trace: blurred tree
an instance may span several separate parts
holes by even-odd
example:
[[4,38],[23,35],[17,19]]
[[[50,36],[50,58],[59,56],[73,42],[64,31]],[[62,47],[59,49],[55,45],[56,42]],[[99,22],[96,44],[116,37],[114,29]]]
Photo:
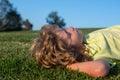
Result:
[[27,20],[23,21],[23,25],[24,25],[26,26],[22,29],[27,30],[32,30],[33,24],[32,25],[28,19],[25,19]]
[[10,0],[0,0],[0,23],[1,21],[0,26],[0,31],[5,31],[18,30],[22,30],[21,24],[22,20],[20,14],[19,15],[15,9],[14,9],[12,5],[9,1]]
[[14,10],[12,10],[8,12],[5,17],[6,21],[6,25],[5,23],[3,30],[6,31],[18,30],[22,30],[21,24],[22,20],[20,15]]
[[60,15],[59,17],[56,11],[54,11],[50,13],[46,19],[47,23],[52,24],[58,25],[61,29],[62,28],[67,24],[64,22],[64,19],[61,19]]
[[10,4],[8,0],[0,0],[0,19],[4,19],[6,14],[10,11],[12,10],[12,4]]
[[7,1],[9,0],[0,0],[0,31],[2,31],[3,27],[6,23],[5,16],[7,13],[8,12],[12,9],[12,5]]
[[2,25],[3,27],[2,21],[1,19],[0,22],[0,30],[2,30]]

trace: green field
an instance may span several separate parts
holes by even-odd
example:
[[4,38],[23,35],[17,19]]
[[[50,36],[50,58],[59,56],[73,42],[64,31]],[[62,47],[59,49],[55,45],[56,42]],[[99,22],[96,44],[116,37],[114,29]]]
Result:
[[[66,69],[58,67],[53,69],[46,69],[37,65],[35,61],[30,56],[29,51],[28,51],[34,38],[35,38],[39,35],[39,31],[21,31],[19,32],[0,32],[0,80],[120,80],[120,61],[114,60],[118,63],[117,64],[114,68],[113,67],[110,71],[109,75],[107,77],[103,78],[93,78],[83,73],[80,73],[76,71],[70,71]],[[82,29],[82,31],[85,31],[85,35],[86,34],[96,29]]]

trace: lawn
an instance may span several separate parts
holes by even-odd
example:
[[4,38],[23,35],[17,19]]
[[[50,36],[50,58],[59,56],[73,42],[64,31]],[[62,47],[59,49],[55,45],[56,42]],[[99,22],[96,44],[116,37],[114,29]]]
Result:
[[[93,78],[83,73],[80,73],[76,71],[71,71],[64,68],[60,68],[60,67],[50,69],[46,69],[37,65],[36,63],[30,55],[29,53],[29,49],[34,38],[35,38],[39,35],[39,31],[21,31],[17,32],[0,32],[0,80],[120,80],[120,61],[115,60],[117,63],[117,65],[113,68],[110,70],[110,72],[107,77],[103,78]],[[82,29],[85,33],[86,34],[97,29]]]

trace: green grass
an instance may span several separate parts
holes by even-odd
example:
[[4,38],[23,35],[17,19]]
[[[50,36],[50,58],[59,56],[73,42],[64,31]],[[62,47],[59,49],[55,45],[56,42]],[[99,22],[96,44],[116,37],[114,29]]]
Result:
[[[80,73],[76,71],[72,71],[62,68],[58,67],[54,69],[46,69],[37,65],[35,61],[30,56],[29,51],[28,51],[34,38],[35,38],[39,35],[39,31],[21,31],[19,32],[0,32],[0,80],[119,80],[120,78],[120,61],[114,60],[118,63],[117,64],[114,68],[113,67],[110,71],[109,75],[107,77],[103,78],[93,78],[83,73]],[[97,29],[82,29],[82,31],[85,31],[85,34]]]

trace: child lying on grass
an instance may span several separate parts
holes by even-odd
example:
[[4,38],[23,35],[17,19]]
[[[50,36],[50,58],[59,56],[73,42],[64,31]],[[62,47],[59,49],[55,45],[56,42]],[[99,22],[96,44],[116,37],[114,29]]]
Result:
[[51,68],[56,66],[60,66],[65,67],[71,70],[78,70],[79,72],[83,72],[93,77],[105,77],[109,72],[110,68],[111,68],[116,64],[110,60],[113,59],[120,59],[120,25],[118,25],[111,27],[103,29],[97,30],[86,35],[82,35],[84,34],[79,30],[71,27],[65,28],[67,29],[62,29],[55,25],[50,25],[48,24],[43,26],[42,27],[40,31],[40,35],[34,42],[30,50],[35,58],[38,64],[45,67],[46,68]]

